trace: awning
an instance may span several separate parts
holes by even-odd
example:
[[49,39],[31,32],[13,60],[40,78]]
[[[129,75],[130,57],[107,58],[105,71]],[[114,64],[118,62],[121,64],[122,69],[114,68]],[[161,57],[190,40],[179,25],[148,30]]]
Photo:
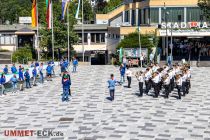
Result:
[[34,35],[35,33],[36,32],[28,28],[23,28],[15,32],[15,35]]

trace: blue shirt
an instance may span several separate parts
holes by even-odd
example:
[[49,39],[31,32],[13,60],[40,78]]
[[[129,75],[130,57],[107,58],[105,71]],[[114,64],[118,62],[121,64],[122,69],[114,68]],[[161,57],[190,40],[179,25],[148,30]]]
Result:
[[6,66],[3,70],[4,74],[8,74],[8,68]]
[[68,61],[64,61],[64,66],[67,68],[69,64]]
[[78,63],[78,62],[76,58],[74,61],[73,59],[73,64],[74,66],[79,64]]
[[35,66],[38,67],[39,65],[38,61],[37,63],[36,61]]
[[17,70],[15,66],[12,66],[11,69],[11,71],[13,74],[17,72]]
[[68,79],[64,79],[66,80],[62,79],[63,88],[66,89],[64,88],[69,89],[70,89],[71,81]]
[[19,78],[22,82],[24,80],[23,73],[21,69],[19,69]]
[[32,70],[33,77],[36,77],[37,75],[37,70],[35,69]]
[[4,76],[0,78],[0,84],[5,84],[6,80],[5,76]]
[[50,74],[51,74],[52,70],[52,66],[50,66],[48,65],[46,69],[47,73]]
[[28,80],[30,80],[30,77],[29,72],[26,71],[24,74],[25,78]]
[[10,80],[11,82],[16,83],[18,82],[18,79],[14,77],[13,76]]
[[115,90],[116,79],[115,81],[115,79],[113,80],[112,79],[108,80],[109,87],[108,85],[109,90]]
[[120,68],[120,72],[121,76],[124,76],[125,74],[125,67],[121,67],[123,68]]

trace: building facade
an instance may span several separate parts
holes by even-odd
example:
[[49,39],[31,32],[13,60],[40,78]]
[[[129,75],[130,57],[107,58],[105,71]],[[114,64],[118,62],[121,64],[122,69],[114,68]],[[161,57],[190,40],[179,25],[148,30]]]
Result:
[[76,25],[74,29],[74,31],[78,34],[79,38],[79,39],[78,43],[73,45],[74,50],[77,52],[77,58],[80,60],[78,61],[82,61],[83,57],[83,52],[84,50],[85,60],[87,62],[91,62],[91,64],[107,64],[108,60],[108,56],[107,40],[107,25],[101,24],[84,24],[83,28],[84,30],[84,44],[82,44],[82,25]]
[[[210,50],[209,46],[210,42],[209,40],[210,33],[209,24],[206,20],[202,10],[198,6],[198,0],[190,0],[186,1],[180,0],[172,1],[174,0],[124,0],[124,2],[112,11],[106,14],[96,14],[96,24],[108,24],[108,46],[110,42],[113,48],[128,34],[136,31],[139,26],[141,34],[156,34],[160,39],[159,46],[161,49],[161,56],[168,56],[171,52],[174,56],[189,55],[187,52],[191,48],[193,47],[193,58],[195,55],[195,59],[198,59],[198,56],[210,56]],[[173,51],[173,47],[175,50],[179,49],[179,52]],[[209,53],[204,54],[203,51],[207,51]],[[177,57],[178,60],[182,57]]]

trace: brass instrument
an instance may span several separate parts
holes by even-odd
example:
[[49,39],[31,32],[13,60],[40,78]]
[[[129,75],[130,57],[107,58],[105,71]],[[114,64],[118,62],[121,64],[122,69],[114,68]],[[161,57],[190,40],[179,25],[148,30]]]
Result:
[[176,74],[175,77],[175,82],[177,83],[180,78],[181,78],[181,74]]

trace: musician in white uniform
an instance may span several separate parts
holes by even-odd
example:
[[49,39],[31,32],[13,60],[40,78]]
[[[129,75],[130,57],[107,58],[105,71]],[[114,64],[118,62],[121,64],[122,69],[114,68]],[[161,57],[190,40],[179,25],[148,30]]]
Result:
[[149,70],[149,68],[147,68],[145,74],[145,78],[144,76],[145,80],[144,78],[145,82],[146,90],[145,91],[147,95],[150,89],[151,84],[150,83],[151,74]]
[[182,82],[182,78],[180,74],[176,76],[176,82],[178,93],[178,99],[181,99],[181,94]]
[[166,74],[165,78],[164,76],[165,80],[164,78],[163,83],[165,90],[165,98],[168,98],[169,94],[170,83],[170,79],[168,74]]
[[154,88],[155,94],[154,98],[158,98],[159,92],[159,83],[158,85],[159,81],[159,78],[158,73],[154,73],[154,77],[152,79]]
[[136,76],[138,76],[137,79],[139,82],[139,89],[140,93],[139,96],[142,97],[143,95],[143,87],[144,79],[144,75],[142,71],[140,71],[138,75]]

